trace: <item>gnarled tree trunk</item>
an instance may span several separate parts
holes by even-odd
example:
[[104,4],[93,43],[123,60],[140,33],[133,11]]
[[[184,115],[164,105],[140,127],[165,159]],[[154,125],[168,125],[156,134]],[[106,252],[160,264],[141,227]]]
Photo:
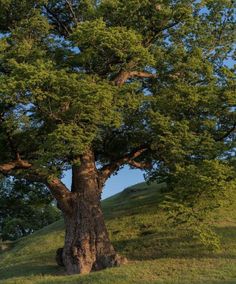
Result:
[[62,261],[68,274],[85,273],[119,265],[121,261],[121,259],[116,253],[109,239],[109,236],[105,224],[100,202],[101,192],[101,188],[94,160],[93,154],[89,152],[82,157],[80,166],[74,166],[73,171],[72,190],[71,207],[72,209],[70,213],[64,213],[64,217],[66,229],[65,242],[62,252]]

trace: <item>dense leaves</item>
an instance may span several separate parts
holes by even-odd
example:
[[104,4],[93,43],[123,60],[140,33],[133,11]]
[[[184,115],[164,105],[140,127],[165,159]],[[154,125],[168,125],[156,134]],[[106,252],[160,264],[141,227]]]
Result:
[[165,200],[162,206],[169,213],[170,219],[176,225],[186,229],[190,229],[193,235],[197,237],[206,245],[212,248],[219,248],[219,240],[213,231],[211,231],[210,227],[212,220],[211,215],[214,210],[222,206],[228,206],[232,200],[231,197],[236,188],[235,169],[225,162],[213,160],[204,160],[197,163],[184,166],[177,165],[175,172],[171,174],[169,186],[173,188],[166,196]]
[[0,238],[3,240],[14,240],[18,238],[29,234],[59,219],[60,215],[59,210],[52,203],[52,197],[46,188],[39,184],[30,184],[22,180],[18,180],[4,179],[0,185]]
[[78,59],[85,68],[91,72],[96,72],[101,75],[110,72],[117,72],[122,69],[131,69],[135,66],[139,68],[143,68],[148,65],[154,63],[154,59],[151,53],[142,44],[142,36],[133,30],[129,30],[125,27],[107,27],[105,22],[100,19],[93,21],[88,21],[83,23],[76,29],[72,38],[78,45],[82,52],[78,55]]

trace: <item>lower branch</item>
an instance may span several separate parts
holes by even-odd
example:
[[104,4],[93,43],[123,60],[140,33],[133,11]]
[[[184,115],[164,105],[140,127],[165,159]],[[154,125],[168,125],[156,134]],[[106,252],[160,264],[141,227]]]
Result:
[[65,212],[70,213],[71,209],[70,202],[73,195],[61,181],[56,177],[51,177],[45,174],[40,172],[38,169],[34,169],[32,164],[28,161],[22,160],[20,158],[15,161],[7,162],[9,163],[0,164],[0,172],[4,175],[14,176],[19,178],[23,178],[30,181],[42,183],[46,185],[49,189],[53,196],[57,201],[60,208]]
[[5,175],[13,171],[13,170],[22,169],[28,169],[32,167],[32,163],[31,165],[28,161],[25,161],[20,159],[18,160],[2,164],[0,164],[0,173],[4,174]]
[[64,184],[57,178],[55,178],[47,180],[46,184],[52,194],[57,201],[59,209],[60,209],[65,213],[70,215],[72,213],[73,209],[73,201],[76,197],[76,194],[70,192]]

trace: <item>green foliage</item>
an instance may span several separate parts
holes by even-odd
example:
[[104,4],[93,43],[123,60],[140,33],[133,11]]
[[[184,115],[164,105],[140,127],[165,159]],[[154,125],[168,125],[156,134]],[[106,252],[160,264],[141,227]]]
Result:
[[191,18],[192,8],[189,1],[178,1],[177,3],[174,1],[161,1],[153,0],[155,1],[143,0],[132,0],[128,2],[123,0],[103,0],[100,9],[102,14],[105,18],[109,19],[110,25],[126,26],[130,28],[134,29],[143,34],[148,41],[157,34],[162,32],[163,26],[168,25],[170,21],[176,21],[180,19],[184,20],[190,16]]
[[216,234],[208,227],[212,220],[211,217],[214,210],[220,207],[228,206],[236,189],[235,174],[235,170],[226,163],[215,160],[204,160],[199,163],[183,166],[176,165],[176,170],[170,178],[170,186],[174,188],[166,195],[166,199],[163,203],[163,208],[168,211],[169,217],[173,222],[174,224],[189,230],[193,234],[205,245],[214,248],[219,248],[219,240]]
[[0,188],[0,238],[3,240],[14,240],[32,233],[37,230],[59,219],[61,215],[57,209],[52,203],[52,198],[46,188],[39,184],[30,184],[22,180],[14,180],[6,179],[1,181]]
[[98,20],[84,22],[74,31],[72,39],[79,47],[83,51],[78,56],[78,62],[87,69],[92,72],[96,72],[99,74],[103,74],[109,72],[116,72],[122,69],[132,69],[138,66],[139,69],[155,63],[153,56],[149,52],[142,44],[142,35],[137,33],[135,30],[128,29],[125,27],[107,27],[105,22],[101,19],[96,19]]
[[0,3],[0,30],[4,32],[9,32],[11,28],[16,26],[18,23],[20,21],[28,16],[30,11],[33,7],[35,3],[33,2],[35,1],[27,0],[20,1],[18,0],[1,0]]

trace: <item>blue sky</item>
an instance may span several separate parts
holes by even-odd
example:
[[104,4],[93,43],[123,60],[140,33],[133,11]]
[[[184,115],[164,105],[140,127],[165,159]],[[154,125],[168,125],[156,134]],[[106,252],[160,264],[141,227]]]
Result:
[[[127,166],[120,170],[117,175],[112,176],[107,182],[104,189],[102,197],[102,199],[104,199],[121,191],[127,187],[140,182],[143,182],[144,180],[143,174],[145,173],[140,170],[136,169],[137,170],[132,170]],[[64,176],[63,181],[69,188],[71,185],[71,172],[69,171],[65,173],[65,178]]]
[[137,183],[145,181],[144,180],[144,172],[140,170],[136,169],[132,169],[131,171],[128,166],[119,171],[117,175],[110,177],[105,186],[105,188],[103,192],[102,199],[106,198],[119,192],[127,187]]

